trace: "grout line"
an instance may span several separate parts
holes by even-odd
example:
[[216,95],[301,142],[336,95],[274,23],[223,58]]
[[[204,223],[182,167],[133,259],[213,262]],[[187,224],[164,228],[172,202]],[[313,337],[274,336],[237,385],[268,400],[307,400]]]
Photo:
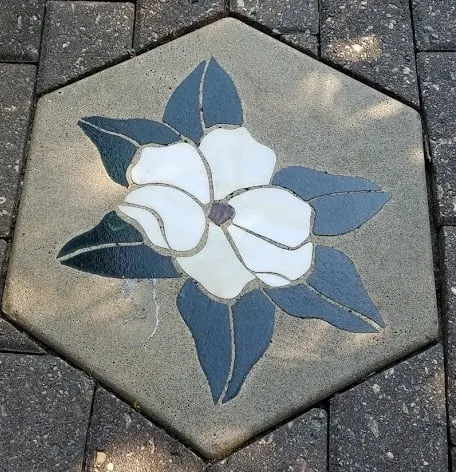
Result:
[[88,455],[88,451],[90,436],[90,432],[92,424],[94,407],[96,395],[98,388],[97,382],[94,382],[94,385],[92,395],[91,403],[87,425],[85,436],[85,442],[83,452],[82,468],[82,472],[88,471],[88,463],[89,459]]

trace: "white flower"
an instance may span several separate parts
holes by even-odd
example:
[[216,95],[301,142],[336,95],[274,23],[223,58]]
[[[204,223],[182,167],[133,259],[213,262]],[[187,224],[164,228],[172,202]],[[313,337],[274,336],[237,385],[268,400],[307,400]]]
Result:
[[311,224],[311,206],[285,189],[270,186],[276,160],[275,152],[256,141],[244,127],[234,129],[214,129],[202,139],[199,150],[190,144],[182,142],[164,147],[148,146],[142,148],[137,162],[132,166],[129,177],[135,186],[118,209],[139,224],[151,244],[171,251],[182,270],[202,285],[210,293],[225,300],[236,297],[247,283],[257,278],[272,287],[283,286],[300,277],[311,268],[313,245],[308,240]]

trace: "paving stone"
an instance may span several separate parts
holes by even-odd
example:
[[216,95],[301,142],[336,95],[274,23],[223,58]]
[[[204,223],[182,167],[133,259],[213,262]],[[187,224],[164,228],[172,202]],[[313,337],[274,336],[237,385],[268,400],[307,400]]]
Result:
[[230,456],[226,459],[208,468],[207,472],[258,472],[281,471],[293,471],[326,472],[327,468],[327,416],[325,411],[320,409],[314,409],[297,418]]
[[45,353],[43,349],[35,343],[23,333],[18,330],[11,324],[5,320],[0,318],[0,351],[7,352],[29,353],[34,354],[38,354]]
[[204,462],[176,440],[170,437],[161,429],[151,423],[134,410],[106,390],[99,388],[96,392],[86,451],[86,472],[93,472],[109,470],[128,472],[146,472],[150,471],[161,472],[191,472],[204,471]]
[[382,0],[321,0],[321,52],[322,58],[333,62],[354,73],[358,76],[391,92],[413,104],[418,105],[418,96],[412,27],[408,0],[393,0],[386,2]]
[[24,471],[43,472],[80,472],[82,466],[86,434],[88,425],[92,398],[93,384],[85,375],[69,366],[58,358],[47,356],[32,356],[2,353],[0,357],[0,403],[1,407],[0,424],[0,472],[20,472]]
[[281,40],[301,50],[314,56],[318,56],[318,39],[316,36],[309,33],[300,33],[296,34],[286,34],[281,36]]
[[96,69],[104,67],[113,62],[127,56],[131,52],[135,6],[131,3],[74,1],[50,1],[47,5],[43,41],[38,80],[38,92],[41,93],[87,74]]
[[0,60],[9,61],[17,61],[38,62],[42,25],[45,7],[45,0],[0,0],[1,21],[0,36]]
[[431,472],[448,472],[448,460],[443,355],[441,345],[437,345],[424,352],[385,371],[370,378],[356,387],[333,398],[330,404],[330,472],[367,472],[371,471],[394,472],[422,471]]
[[[38,105],[3,303],[4,313],[91,372],[207,458],[224,457],[238,447],[349,384],[438,338],[438,325],[420,116],[415,110],[323,64],[236,19],[226,18],[40,98]],[[270,264],[273,258],[280,275],[291,268],[296,285],[272,287],[278,281],[245,269],[220,228],[234,233],[233,206],[239,206],[234,218],[242,218],[242,201],[251,182],[269,197],[252,203],[259,213],[280,210],[280,218],[295,220],[295,207],[301,216],[295,233],[279,223],[263,229],[277,237],[276,228],[297,251],[254,240],[260,262]],[[144,203],[161,202],[166,230],[174,250],[167,245],[159,226],[149,226],[127,216],[135,192],[168,192],[182,170],[186,174],[173,189],[189,206],[183,210],[164,196]],[[173,128],[198,143],[211,161],[211,183],[200,155]],[[216,253],[194,267],[184,266],[211,249],[204,232],[215,234]],[[237,160],[247,143],[258,151],[262,161]],[[156,179],[144,155],[170,165]],[[187,193],[196,192],[208,211],[204,211]],[[234,187],[241,191],[236,196],[224,201]],[[270,181],[277,187],[271,206]],[[219,152],[236,149],[221,160]],[[281,255],[270,259],[269,249]],[[284,189],[294,188],[300,198]],[[227,137],[229,146],[218,141]]]
[[279,2],[272,0],[264,0],[260,2],[256,0],[230,0],[230,11],[238,16],[255,22],[277,33],[307,33],[315,35],[318,34],[318,0],[295,0]]
[[444,227],[440,230],[439,237],[442,257],[441,264],[441,278],[442,282],[441,287],[443,328],[446,339],[447,379],[448,415],[449,416],[450,436],[452,443],[456,445],[456,228],[452,227]]
[[172,37],[178,36],[190,30],[220,18],[225,15],[225,0],[137,0],[137,12],[135,30],[135,48],[141,49],[154,45]]
[[454,113],[456,101],[456,53],[419,53],[418,58],[418,67],[422,96],[424,114],[432,163],[434,192],[437,205],[436,219],[439,225],[456,224],[456,117]]
[[412,0],[412,4],[415,34],[416,44],[418,50],[456,50],[456,5],[453,0]]
[[4,237],[9,235],[17,196],[30,117],[36,69],[34,65],[0,64],[0,200],[0,237]]

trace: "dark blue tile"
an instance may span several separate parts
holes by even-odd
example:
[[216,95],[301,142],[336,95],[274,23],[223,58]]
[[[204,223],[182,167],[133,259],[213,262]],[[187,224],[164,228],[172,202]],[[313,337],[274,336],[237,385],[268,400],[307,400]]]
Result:
[[242,126],[243,120],[243,112],[240,98],[232,79],[223,68],[222,69],[213,57],[209,63],[205,76],[203,87],[203,117],[206,127],[210,127],[219,124],[225,124]]
[[292,316],[303,318],[314,318],[323,320],[331,324],[336,327],[347,331],[363,333],[376,332],[376,329],[357,315],[349,310],[333,304],[304,284],[289,287],[272,289],[266,290],[274,302],[286,313]]
[[199,360],[210,387],[214,403],[218,401],[223,391],[230,372],[231,362],[231,331],[229,317],[229,307],[225,304],[216,302],[205,295],[193,280],[188,280],[183,286],[177,298],[177,306],[194,339]]
[[131,225],[123,220],[113,211],[104,216],[102,220],[92,229],[84,233],[73,238],[64,245],[60,251],[57,257],[62,257],[78,250],[110,243],[121,243],[142,242],[144,237]]
[[130,138],[140,145],[143,145],[151,143],[163,145],[167,145],[175,142],[180,141],[180,136],[165,124],[150,120],[144,119],[112,119],[98,116],[84,117],[82,120],[109,132],[117,133]]
[[307,283],[325,296],[347,307],[365,315],[383,327],[384,323],[381,317],[366,291],[353,263],[345,254],[340,251],[333,248],[318,245],[315,249],[315,263],[314,270],[310,277],[307,279]]
[[127,187],[128,183],[126,176],[127,170],[138,148],[129,141],[117,135],[110,134],[96,128],[89,124],[79,121],[79,125],[96,146],[101,156],[102,161],[108,174],[114,182]]
[[200,86],[206,63],[204,60],[192,71],[176,89],[170,98],[164,111],[163,121],[171,126],[180,133],[198,144],[203,134],[203,127],[201,122],[200,107]]
[[261,290],[253,290],[242,297],[232,306],[232,312],[234,336],[234,343],[235,355],[232,376],[229,383],[223,402],[226,402],[234,398],[238,393],[248,374],[256,363],[263,355],[269,346],[274,331],[275,315],[275,307],[269,300]]
[[315,210],[315,217],[313,230],[314,234],[328,236],[343,234],[356,229],[373,217],[384,205],[390,198],[389,193],[364,191],[362,192],[330,194],[315,198],[309,202]]
[[291,166],[277,172],[274,176],[272,182],[273,184],[287,188],[293,191],[306,201],[316,197],[333,193],[340,192],[358,191],[367,190],[380,190],[375,183],[363,178],[347,176],[334,175],[319,171],[299,166]]
[[174,267],[170,257],[160,255],[144,244],[132,246],[117,246],[100,248],[81,253],[64,260],[60,260],[61,263],[72,268],[106,277],[132,279],[159,278],[170,278],[179,276]]

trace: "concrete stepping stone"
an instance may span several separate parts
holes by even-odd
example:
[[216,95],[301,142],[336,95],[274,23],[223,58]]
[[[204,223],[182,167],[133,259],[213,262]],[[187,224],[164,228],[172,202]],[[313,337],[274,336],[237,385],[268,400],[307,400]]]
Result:
[[290,47],[234,19],[224,19],[138,57],[42,97],[38,103],[23,194],[4,297],[4,311],[96,377],[207,458],[218,458],[349,384],[436,339],[438,334],[420,116],[412,109],[328,67]]

